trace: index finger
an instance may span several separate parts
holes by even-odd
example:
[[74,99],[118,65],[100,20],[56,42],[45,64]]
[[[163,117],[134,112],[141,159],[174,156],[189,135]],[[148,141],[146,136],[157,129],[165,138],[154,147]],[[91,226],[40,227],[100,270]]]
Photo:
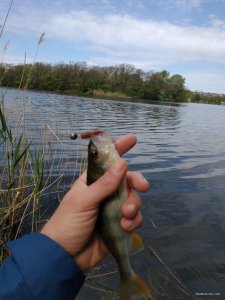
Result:
[[128,134],[130,135],[126,135],[119,139],[115,141],[115,146],[120,156],[121,156],[132,148],[136,144],[137,140],[136,136],[132,134]]

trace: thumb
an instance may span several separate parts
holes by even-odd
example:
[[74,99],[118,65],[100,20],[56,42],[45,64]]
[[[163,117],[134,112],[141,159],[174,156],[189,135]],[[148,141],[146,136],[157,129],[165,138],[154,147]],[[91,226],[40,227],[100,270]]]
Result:
[[103,200],[109,196],[118,189],[123,179],[126,174],[128,168],[127,163],[121,158],[111,166],[107,172],[103,175],[95,182],[88,187],[87,196],[86,202],[89,207],[97,207]]

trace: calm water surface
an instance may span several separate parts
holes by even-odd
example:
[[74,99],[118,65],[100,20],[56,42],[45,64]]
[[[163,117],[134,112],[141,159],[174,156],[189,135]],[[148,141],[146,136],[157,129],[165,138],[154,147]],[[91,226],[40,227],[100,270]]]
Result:
[[[79,132],[95,128],[106,130],[112,137],[117,138],[128,133],[136,134],[138,141],[136,147],[125,156],[129,163],[130,169],[142,172],[151,183],[151,189],[146,194],[142,195],[144,223],[140,231],[146,246],[144,252],[132,258],[134,267],[146,280],[148,271],[152,279],[163,285],[166,277],[164,268],[147,251],[149,243],[166,263],[176,272],[193,294],[198,293],[206,293],[198,299],[225,299],[225,133],[225,106],[193,104],[169,105],[160,105],[148,103],[136,103],[85,98],[33,92],[27,92],[26,96],[31,101],[25,122],[34,141],[38,142],[39,138],[38,130],[49,125],[57,134],[65,148],[65,156],[75,162],[80,154],[80,149],[87,145],[81,145],[81,141],[72,141],[67,137],[71,131]],[[118,278],[116,273],[114,281],[113,275],[103,277],[95,280],[108,287],[118,288],[117,284]],[[85,286],[80,293],[79,299],[87,299],[87,295],[92,293],[92,299],[102,299],[102,294]],[[169,281],[167,287],[173,300],[179,294],[178,290]],[[109,259],[103,262],[104,271],[113,271],[117,268]],[[21,107],[21,95],[17,95],[15,106]],[[9,90],[5,99],[11,99],[14,90]],[[179,299],[186,299],[182,292]],[[207,293],[219,293],[210,297]]]

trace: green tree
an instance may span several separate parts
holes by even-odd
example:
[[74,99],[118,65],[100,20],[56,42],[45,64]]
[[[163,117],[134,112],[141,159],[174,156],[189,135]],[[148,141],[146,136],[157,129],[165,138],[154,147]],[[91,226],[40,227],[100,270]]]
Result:
[[168,78],[169,88],[169,92],[171,96],[174,101],[185,101],[186,99],[185,100],[187,93],[186,95],[185,82],[185,78],[178,74],[175,74]]
[[[14,87],[21,86],[26,86],[29,76],[29,83],[28,87],[32,89],[67,92],[86,94],[92,94],[94,90],[101,90],[105,92],[121,93],[134,98],[140,98],[164,101],[185,101],[190,95],[185,87],[185,78],[178,74],[171,75],[166,69],[159,72],[150,71],[146,72],[140,69],[136,69],[133,65],[127,64],[122,64],[114,66],[105,67],[93,66],[88,66],[86,62],[70,62],[69,64],[59,63],[54,65],[38,62],[33,65],[29,64],[25,65],[14,65],[0,66],[1,84],[5,86],[10,86]],[[208,99],[208,96],[204,96],[204,99]]]

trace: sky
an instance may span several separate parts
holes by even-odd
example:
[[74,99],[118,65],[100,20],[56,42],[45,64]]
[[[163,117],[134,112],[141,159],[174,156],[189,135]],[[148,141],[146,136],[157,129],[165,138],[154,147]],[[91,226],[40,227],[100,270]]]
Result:
[[[14,0],[0,42],[0,58],[3,62],[16,64],[24,62],[26,52],[26,61],[33,62],[39,38],[44,31],[46,39],[39,45],[36,60],[46,63],[67,63],[81,61],[86,61],[89,65],[108,66],[120,64],[131,64],[146,71],[152,71],[156,72],[166,70],[172,75],[179,74],[186,78],[186,87],[193,91],[199,91],[221,93],[225,93],[225,0],[85,0]],[[4,24],[6,14],[12,0],[0,0],[0,27]]]

